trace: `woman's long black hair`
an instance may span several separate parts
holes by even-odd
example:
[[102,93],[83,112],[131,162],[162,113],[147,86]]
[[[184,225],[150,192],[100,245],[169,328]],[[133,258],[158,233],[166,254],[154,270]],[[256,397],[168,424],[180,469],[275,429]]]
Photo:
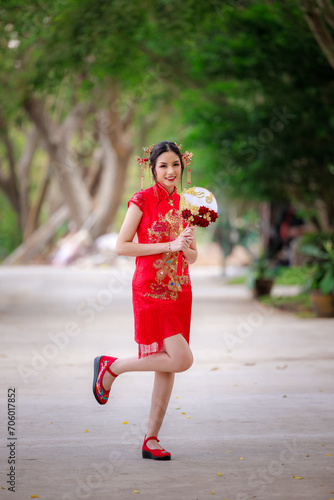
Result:
[[182,178],[184,167],[182,156],[180,151],[175,142],[167,141],[161,141],[154,146],[151,152],[149,160],[149,165],[151,166],[152,174],[156,183],[156,184],[159,189],[161,194],[161,199],[158,201],[160,202],[162,198],[162,194],[161,189],[157,182],[156,171],[156,163],[158,158],[162,153],[170,151],[174,152],[178,156],[180,160],[181,166],[181,190],[182,188]]

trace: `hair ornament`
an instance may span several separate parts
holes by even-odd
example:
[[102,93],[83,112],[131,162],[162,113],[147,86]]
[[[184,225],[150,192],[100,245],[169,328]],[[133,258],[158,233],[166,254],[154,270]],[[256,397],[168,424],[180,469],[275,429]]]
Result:
[[[190,166],[192,162],[192,158],[193,154],[187,151],[185,153],[181,153],[182,161],[183,159],[184,166],[187,170],[187,183],[190,184],[191,184],[191,168]],[[181,152],[182,147],[182,143],[178,145],[175,141],[175,144]]]
[[[141,190],[143,190],[143,184],[144,172],[147,168],[150,160],[150,156],[155,144],[151,144],[148,146],[142,148],[146,156],[145,158],[141,158],[138,156],[134,157],[141,168]],[[187,169],[187,183],[191,185],[191,166],[193,153],[186,151],[185,153],[181,153],[182,160],[185,168]],[[179,150],[181,152],[182,144],[177,144],[175,141],[174,143]]]
[[147,157],[148,158],[141,158],[138,156],[135,157],[136,160],[139,165],[140,165],[141,169],[141,190],[143,190],[143,186],[144,170],[146,170],[149,162],[149,158],[154,146],[154,144],[152,144],[150,145],[142,148]]
[[186,151],[182,156],[185,168],[187,168],[187,183],[190,184],[191,184],[191,168],[190,166],[192,162],[192,159],[193,153]]

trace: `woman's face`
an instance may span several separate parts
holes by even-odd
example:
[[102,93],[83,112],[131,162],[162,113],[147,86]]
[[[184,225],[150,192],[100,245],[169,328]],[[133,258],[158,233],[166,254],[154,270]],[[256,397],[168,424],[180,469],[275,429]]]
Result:
[[173,192],[175,186],[177,186],[179,179],[181,175],[181,162],[177,154],[171,151],[163,152],[157,159],[156,164],[156,176],[157,180],[162,186],[166,188],[169,193]]

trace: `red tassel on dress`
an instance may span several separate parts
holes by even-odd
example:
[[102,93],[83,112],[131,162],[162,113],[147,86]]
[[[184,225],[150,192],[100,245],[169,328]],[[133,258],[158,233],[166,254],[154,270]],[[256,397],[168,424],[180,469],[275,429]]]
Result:
[[[188,265],[182,253],[182,275],[177,275],[178,258],[179,252],[164,252],[164,253],[140,257],[136,257],[136,268],[132,283],[135,335],[135,339],[138,344],[140,358],[163,350],[163,339],[180,333],[189,344],[192,300],[191,284]],[[152,243],[167,242],[176,239],[187,225],[183,219],[179,210],[180,198],[175,189],[171,196],[163,186],[157,184],[150,188],[137,193],[129,200],[128,204],[133,203],[137,205],[143,213],[137,232],[139,243]]]

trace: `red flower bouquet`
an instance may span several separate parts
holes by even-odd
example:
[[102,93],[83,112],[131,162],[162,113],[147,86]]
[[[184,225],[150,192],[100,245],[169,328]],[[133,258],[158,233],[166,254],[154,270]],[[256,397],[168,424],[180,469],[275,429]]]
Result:
[[198,214],[193,214],[190,209],[185,209],[181,212],[183,219],[187,221],[190,225],[194,226],[203,227],[207,227],[211,223],[215,222],[218,217],[217,212],[205,206],[200,206],[198,210]]
[[[210,223],[214,223],[218,219],[218,214],[217,212],[218,208],[216,200],[213,195],[207,189],[194,186],[194,187],[185,190],[181,193],[180,208],[183,219],[187,221],[191,225],[205,228],[209,226]],[[177,274],[182,275],[182,252],[179,252]]]

